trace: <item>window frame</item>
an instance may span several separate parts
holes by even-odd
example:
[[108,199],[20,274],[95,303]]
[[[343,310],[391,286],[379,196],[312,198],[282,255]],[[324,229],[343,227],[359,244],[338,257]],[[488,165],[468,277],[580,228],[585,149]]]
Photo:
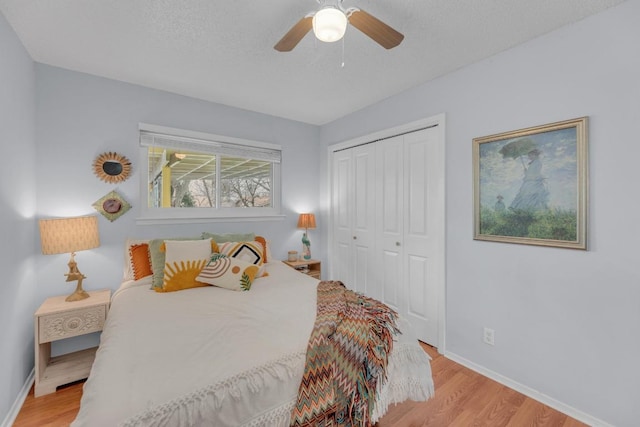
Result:
[[[136,219],[137,224],[146,225],[191,223],[256,221],[275,220],[284,218],[281,212],[281,161],[272,161],[272,172],[271,207],[246,207],[242,208],[216,207],[210,208],[200,207],[196,208],[162,207],[155,208],[149,207],[148,199],[149,195],[148,185],[149,155],[147,145],[143,145],[142,138],[143,134],[157,134],[171,139],[171,137],[192,139],[203,145],[210,143],[232,144],[239,148],[274,150],[278,151],[281,159],[282,155],[282,149],[280,145],[258,141],[174,128],[144,123],[139,123],[138,130],[139,141],[140,177],[140,217]],[[215,156],[228,155],[222,153]]]

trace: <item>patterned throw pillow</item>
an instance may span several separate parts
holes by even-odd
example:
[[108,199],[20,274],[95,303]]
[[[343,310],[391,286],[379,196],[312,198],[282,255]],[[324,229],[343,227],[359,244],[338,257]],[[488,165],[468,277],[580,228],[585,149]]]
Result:
[[177,241],[167,240],[164,242],[165,252],[165,264],[163,278],[163,284],[161,288],[153,288],[159,292],[169,292],[198,287],[206,286],[209,284],[198,281],[197,277],[209,261],[212,251],[212,243],[210,239],[205,240],[183,241]]
[[257,274],[259,269],[256,265],[249,263],[237,258],[232,258],[222,254],[213,254],[208,264],[200,273],[197,278],[198,281],[227,289],[238,291],[246,291],[250,290],[254,279]]
[[[153,239],[148,242],[149,246],[149,252],[151,260],[151,268],[153,273],[152,284],[152,289],[163,287],[166,249],[165,242],[170,240],[174,241],[201,240],[198,236],[194,238],[190,237],[182,237],[184,238]],[[217,247],[212,240],[212,252],[217,252]]]
[[207,232],[202,232],[202,238],[210,238],[218,244],[230,242],[249,242],[256,241],[262,244],[263,263],[269,262],[270,254],[269,242],[263,236],[257,236],[253,233],[236,233],[218,234]]
[[263,237],[261,236],[257,236],[256,235],[255,240],[262,244],[263,250],[264,259],[263,260],[264,263],[268,263],[270,258],[269,242]]
[[148,243],[132,244],[128,249],[132,275],[133,275],[133,280],[138,280],[145,277],[153,275],[149,252]]
[[124,252],[124,264],[123,279],[124,281],[137,280],[148,275],[152,274],[150,255],[148,246],[149,240],[128,238],[125,243]]
[[257,241],[247,241],[243,242],[226,242],[218,244],[218,252],[225,255],[245,261],[258,266],[259,267],[263,265],[265,261],[263,244]]

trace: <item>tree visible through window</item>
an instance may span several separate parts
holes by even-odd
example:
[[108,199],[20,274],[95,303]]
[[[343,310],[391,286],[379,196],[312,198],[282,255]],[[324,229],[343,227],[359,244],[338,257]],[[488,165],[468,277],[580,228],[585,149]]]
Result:
[[[150,207],[241,207],[271,207],[272,162],[183,151],[178,152],[158,147],[149,147],[149,180],[151,184],[149,201]],[[219,191],[217,186],[218,168],[220,184]]]
[[274,149],[164,135],[141,132],[141,144],[147,148],[148,168],[147,180],[148,184],[148,208],[208,208],[220,211],[238,208],[243,210],[271,208],[277,207],[277,197],[274,197],[274,186],[278,181],[274,180],[279,172],[280,151]]

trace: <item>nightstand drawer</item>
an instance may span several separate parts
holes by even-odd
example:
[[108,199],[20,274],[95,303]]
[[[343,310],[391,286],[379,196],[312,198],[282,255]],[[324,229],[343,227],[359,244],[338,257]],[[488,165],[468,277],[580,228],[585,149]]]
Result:
[[307,274],[310,276],[315,278],[319,280],[321,279],[320,272],[321,271],[315,270],[310,270]]
[[39,343],[44,343],[100,331],[102,330],[106,318],[107,310],[106,304],[97,306],[88,307],[39,317]]

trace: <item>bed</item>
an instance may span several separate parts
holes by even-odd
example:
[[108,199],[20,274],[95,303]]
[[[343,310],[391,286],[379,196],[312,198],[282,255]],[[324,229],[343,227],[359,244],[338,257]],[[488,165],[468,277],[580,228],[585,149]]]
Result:
[[[263,276],[254,280],[249,292],[236,292],[214,286],[200,287],[174,292],[159,293],[150,289],[152,277],[124,281],[114,294],[96,358],[83,392],[80,409],[72,427],[101,426],[288,426],[305,367],[305,357],[316,314],[318,280],[298,272],[277,260],[262,265]],[[428,356],[420,347],[407,322],[399,318],[396,325],[402,333],[393,335],[393,348],[388,358],[387,378],[376,397],[371,419],[374,423],[385,413],[389,405],[407,400],[424,401],[434,393]]]

